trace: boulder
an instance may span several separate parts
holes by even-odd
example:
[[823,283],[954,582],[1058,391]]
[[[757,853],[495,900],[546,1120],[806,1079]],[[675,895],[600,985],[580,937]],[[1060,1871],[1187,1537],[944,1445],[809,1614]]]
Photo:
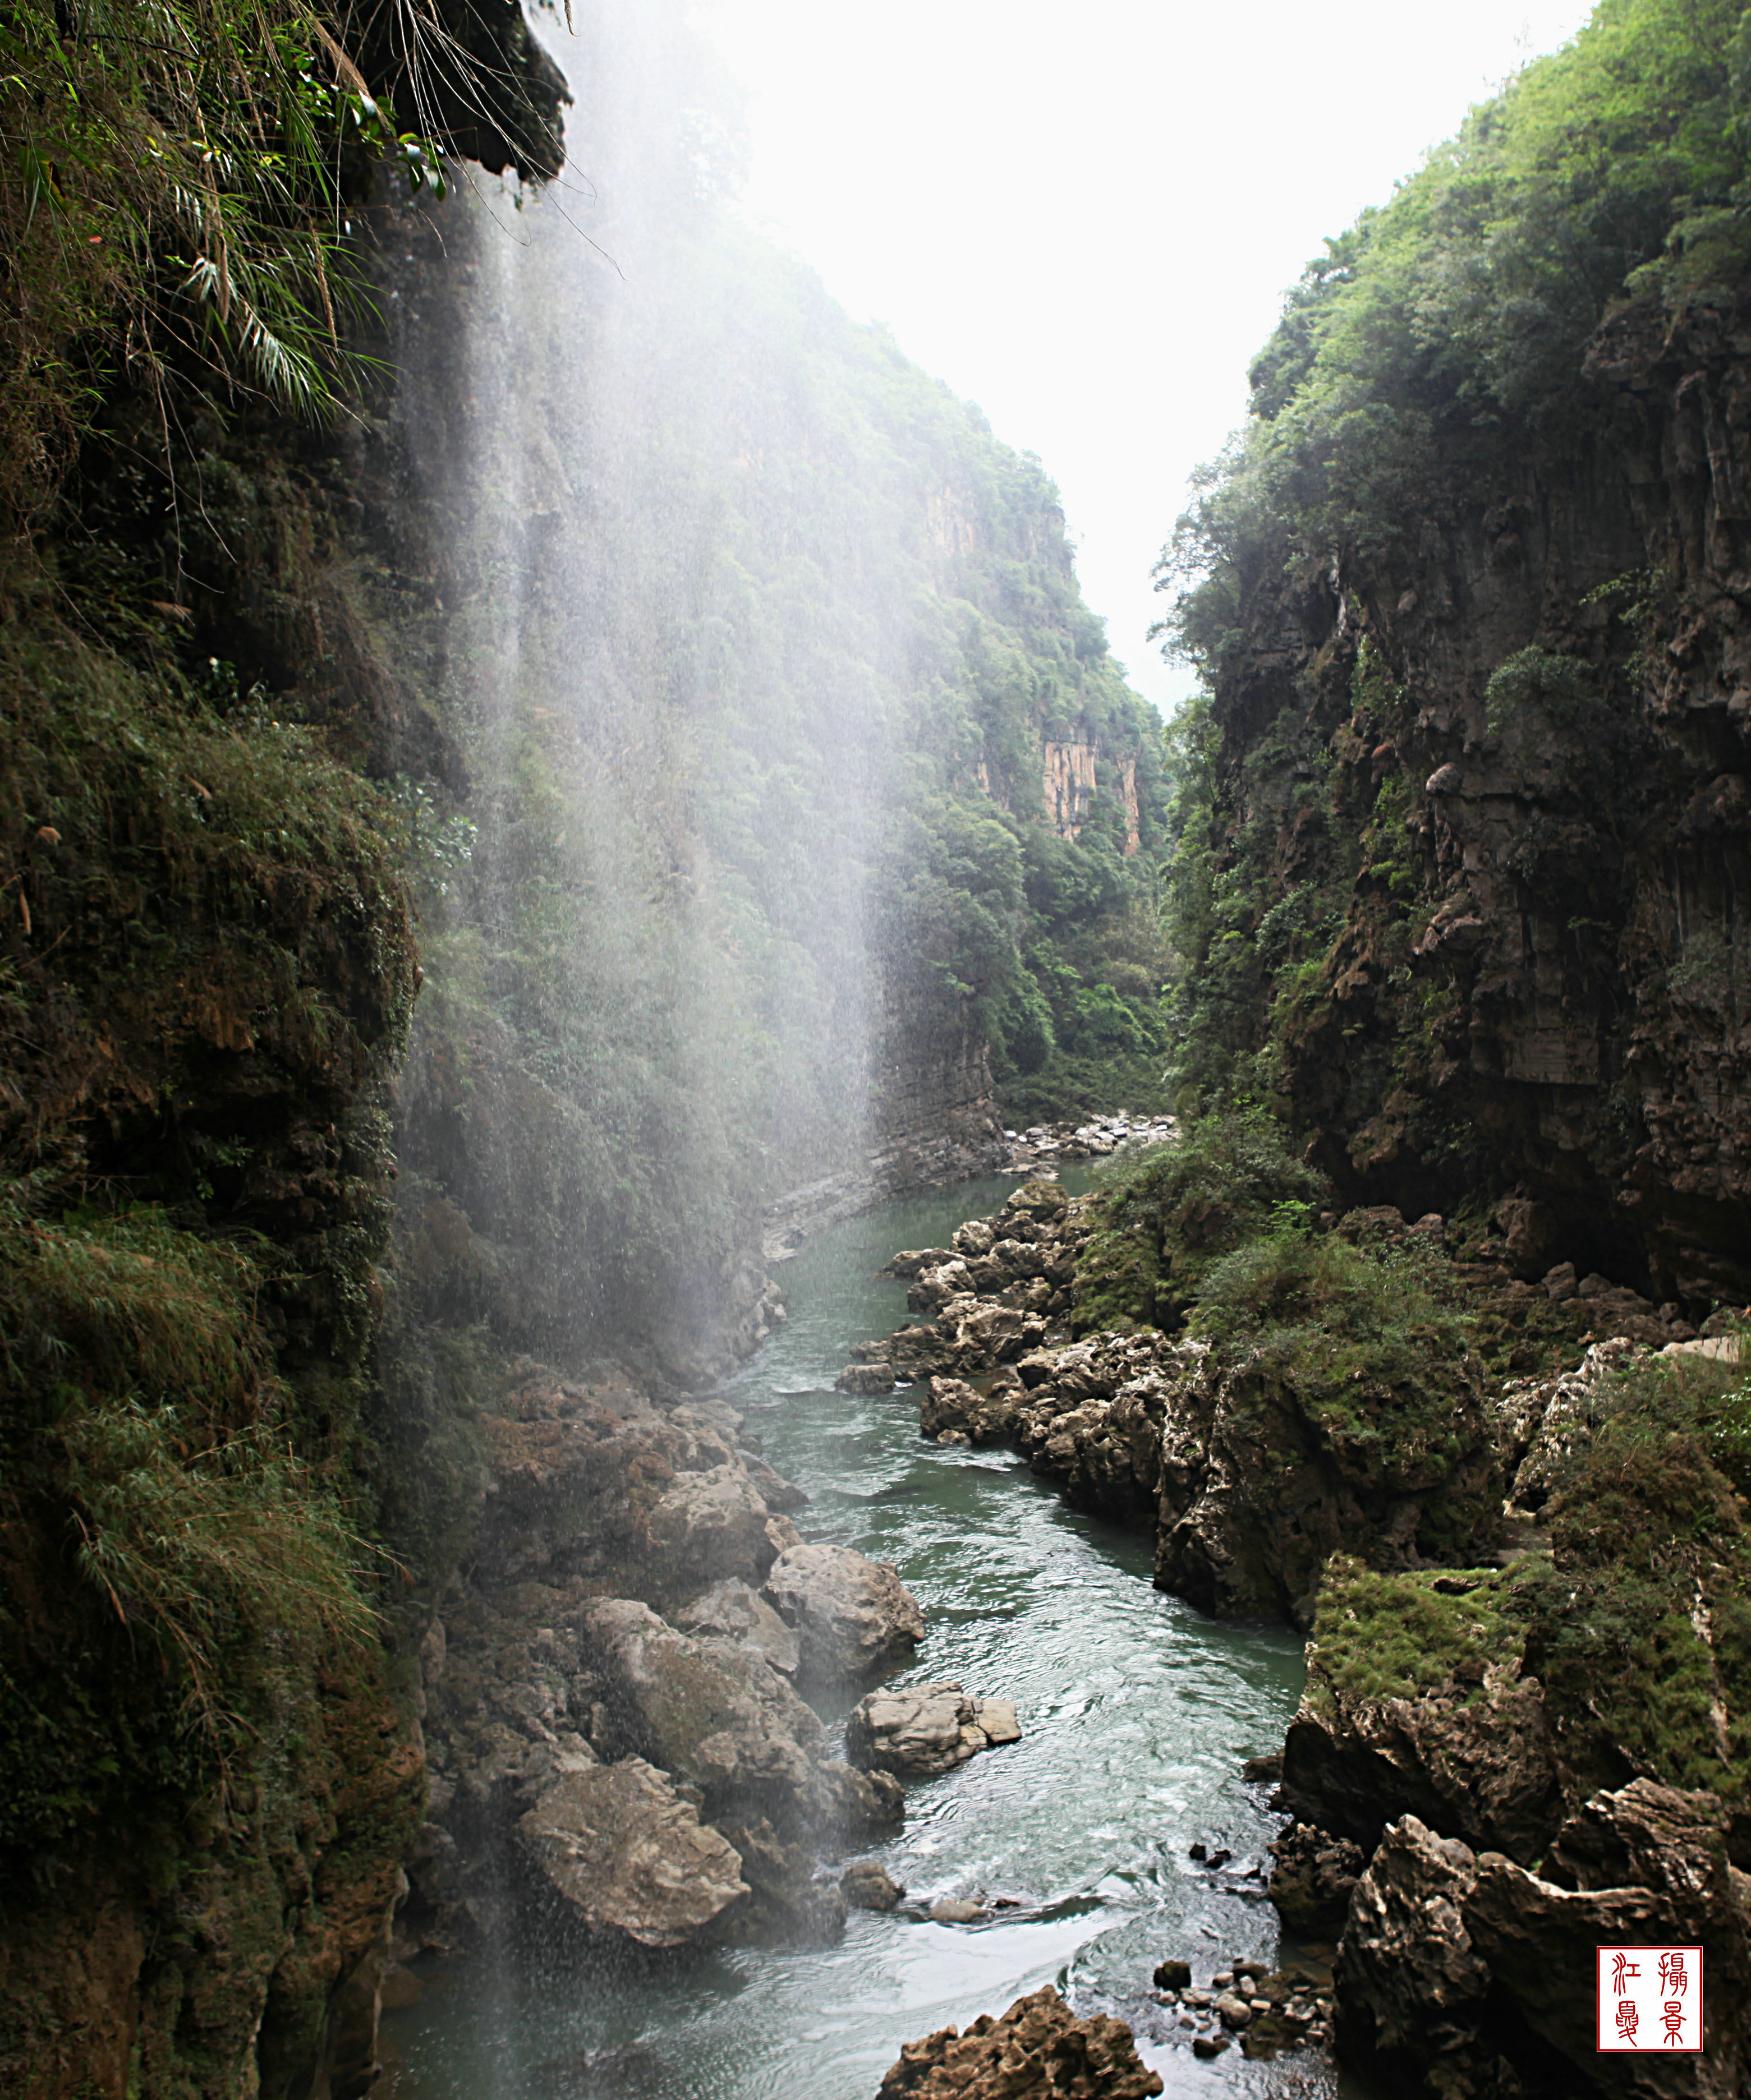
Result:
[[847,1723],[847,1754],[854,1766],[912,1777],[930,1776],[950,1770],[982,1750],[1019,1740],[1021,1732],[1012,1702],[970,1696],[957,1683],[942,1683],[882,1689],[866,1696],[853,1710]]
[[740,1462],[679,1474],[648,1511],[644,1524],[650,1548],[671,1585],[683,1577],[693,1582],[732,1578],[758,1584],[774,1559],[766,1527],[772,1514]]
[[839,1886],[845,1901],[851,1908],[880,1912],[891,1912],[904,1897],[904,1886],[895,1882],[878,1861],[863,1860],[851,1863],[843,1870]]
[[620,1599],[592,1604],[581,1617],[578,1630],[608,1691],[607,1732],[614,1753],[643,1757],[701,1789],[711,1819],[771,1817],[785,1834],[825,1838],[835,1829],[881,1829],[894,1820],[898,1789],[849,1768],[833,1756],[819,1718],[762,1658],[730,1640],[683,1635],[639,1602]]
[[788,1677],[794,1677],[801,1659],[796,1633],[785,1623],[766,1598],[740,1581],[719,1582],[679,1608],[673,1621],[677,1628],[687,1633],[729,1640],[745,1648]]
[[679,1793],[669,1777],[637,1757],[564,1775],[547,1789],[516,1825],[523,1850],[580,1921],[594,1933],[621,1935],[650,1948],[673,1948],[721,1934],[727,1913],[750,1895],[736,1849],[717,1831],[702,1824],[696,1808]]
[[877,2100],[1147,2100],[1162,2091],[1161,2080],[1139,2060],[1130,2030],[1115,2018],[1078,2018],[1055,1989],[1048,1987],[1017,2001],[1001,2018],[984,2014],[960,2035],[951,2027],[906,2046],[882,2081]]
[[1037,1224],[1063,1216],[1071,1207],[1071,1199],[1061,1183],[1053,1180],[1039,1179],[1031,1181],[1013,1192],[1006,1202],[999,1220],[993,1221],[999,1233],[1014,1229],[1014,1221],[1018,1218],[1029,1219]]
[[836,1376],[833,1389],[852,1395],[884,1395],[893,1391],[895,1383],[892,1364],[883,1359],[848,1365]]
[[778,1474],[760,1455],[745,1449],[739,1449],[736,1455],[769,1511],[784,1515],[807,1506],[811,1498],[806,1491]]
[[799,1639],[801,1677],[814,1682],[853,1682],[909,1660],[925,1630],[921,1611],[891,1564],[872,1562],[852,1549],[823,1543],[801,1543],[780,1554],[767,1577],[764,1594]]
[[836,1884],[816,1877],[813,1855],[806,1846],[780,1838],[766,1820],[758,1817],[750,1821],[726,1824],[722,1832],[740,1859],[741,1875],[751,1890],[750,1904],[732,1920],[732,1936],[743,1943],[820,1946],[833,1944],[842,1936],[847,1911],[847,1900]]
[[950,1258],[949,1250],[939,1248],[900,1251],[876,1273],[881,1277],[909,1280],[917,1277],[926,1269],[938,1267]]

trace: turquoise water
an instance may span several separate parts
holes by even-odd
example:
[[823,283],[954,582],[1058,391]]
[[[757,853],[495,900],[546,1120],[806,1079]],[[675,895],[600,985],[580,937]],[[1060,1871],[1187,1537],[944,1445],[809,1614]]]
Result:
[[[728,1391],[774,1465],[813,1498],[795,1519],[803,1530],[893,1562],[923,1606],[929,1632],[911,1677],[946,1677],[1017,1702],[1024,1740],[909,1790],[904,1831],[874,1852],[916,1902],[965,1896],[1012,1904],[974,1928],[855,1912],[841,1945],[816,1952],[742,1952],[581,1969],[514,1948],[434,1973],[421,2005],[384,2018],[397,2100],[870,2100],[901,2044],[1055,1982],[1087,2009],[1116,2009],[1132,2018],[1170,2093],[1332,2093],[1331,2074],[1298,2058],[1249,2066],[1233,2050],[1212,2067],[1147,2034],[1149,1971],[1164,1957],[1187,1959],[1200,1982],[1234,1959],[1273,1957],[1276,1917],[1252,1877],[1278,1821],[1238,1777],[1240,1760],[1278,1745],[1302,1683],[1301,1643],[1279,1628],[1215,1624],[1151,1588],[1149,1542],[1070,1511],[1009,1454],[940,1449],[919,1438],[915,1398],[845,1396],[829,1389],[853,1343],[889,1331],[904,1317],[904,1286],[873,1274],[898,1246],[942,1244],[960,1220],[994,1209],[1015,1182],[972,1183],[889,1206],[820,1235],[783,1271],[791,1319]],[[1186,1858],[1194,1839],[1235,1855],[1214,1876]]]

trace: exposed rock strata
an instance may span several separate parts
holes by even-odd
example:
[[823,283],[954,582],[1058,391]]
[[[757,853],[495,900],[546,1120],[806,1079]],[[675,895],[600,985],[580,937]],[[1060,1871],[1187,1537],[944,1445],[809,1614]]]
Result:
[[1349,1698],[1320,1679],[1303,1700],[1285,1738],[1281,1800],[1304,1821],[1372,1848],[1388,1821],[1414,1814],[1479,1847],[1501,1850],[1528,1863],[1540,1854],[1562,1810],[1563,1792],[1539,1685],[1512,1657],[1500,1664],[1480,1657],[1476,1683],[1453,1682],[1422,1697]]
[[[1337,1970],[1339,2046],[1384,2075],[1423,2081],[1455,2100],[1513,2092],[1554,2100],[1582,2093],[1730,2100],[1751,2067],[1751,1883],[1729,1864],[1719,1802],[1639,1780],[1620,1791],[1594,1796],[1559,1831],[1543,1874],[1434,1833],[1408,1815],[1391,1827],[1354,1896]],[[1594,1948],[1612,1943],[1701,1946],[1705,1974],[1704,2049],[1700,2054],[1599,2055],[1595,2052]]]
[[1139,2060],[1130,2029],[1110,2016],[1078,2019],[1055,1991],[1047,1988],[1016,2001],[1001,2018],[982,2015],[962,2034],[949,2027],[906,2046],[882,2081],[878,2100],[1143,2100],[1162,2091],[1161,2080]]

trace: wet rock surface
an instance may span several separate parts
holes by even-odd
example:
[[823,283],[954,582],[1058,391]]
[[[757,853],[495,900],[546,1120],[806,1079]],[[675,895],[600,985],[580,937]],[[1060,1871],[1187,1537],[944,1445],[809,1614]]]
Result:
[[683,1632],[731,1640],[756,1654],[786,1677],[794,1678],[800,1665],[801,1648],[795,1632],[780,1617],[767,1599],[737,1580],[718,1583],[676,1609],[673,1623]]
[[969,1696],[957,1683],[944,1683],[887,1688],[866,1696],[853,1710],[847,1727],[847,1753],[852,1764],[902,1776],[931,1776],[951,1770],[980,1751],[1020,1740],[1015,1706],[1009,1701]]
[[950,2027],[906,2046],[882,2081],[877,2100],[1145,2100],[1162,2092],[1161,2080],[1138,2058],[1131,2032],[1121,2021],[1104,2015],[1080,2019],[1055,1990],[1047,1988],[1016,2001],[999,2019],[988,2014],[971,2023],[962,2035]]
[[854,1682],[910,1660],[925,1630],[921,1611],[891,1564],[874,1563],[843,1546],[798,1542],[777,1557],[767,1578],[764,1594],[783,1620],[796,1634],[800,1652],[799,1676],[819,1683]]
[[616,1931],[648,1948],[672,1948],[695,1941],[749,1894],[737,1851],[720,1833],[701,1823],[695,1805],[679,1794],[669,1776],[635,1757],[609,1765],[586,1764],[555,1780],[519,1821],[518,1830],[525,1848],[581,1921],[593,1931]]
[[905,1890],[878,1862],[867,1860],[853,1862],[844,1869],[839,1886],[845,1901],[851,1908],[881,1912],[891,1912],[904,1899]]
[[431,1790],[427,1822],[407,1865],[413,1899],[402,1927],[410,1943],[442,1949],[499,1938],[533,1904],[592,1936],[660,1949],[723,1940],[824,1940],[842,1927],[846,1898],[818,1876],[821,1855],[895,1826],[904,1812],[899,1785],[887,1772],[854,1769],[790,1683],[796,1674],[851,1680],[913,1650],[923,1621],[895,1574],[841,1546],[807,1546],[786,1513],[805,1500],[740,1440],[741,1417],[718,1401],[659,1405],[616,1370],[573,1381],[525,1363],[484,1425],[490,1464],[470,1578],[453,1582],[421,1649]]

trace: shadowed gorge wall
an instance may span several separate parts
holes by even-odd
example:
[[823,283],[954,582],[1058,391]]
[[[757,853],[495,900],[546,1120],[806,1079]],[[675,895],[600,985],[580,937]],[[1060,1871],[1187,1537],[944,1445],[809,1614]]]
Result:
[[[1293,1107],[1349,1200],[1392,1201],[1410,1214],[1472,1205],[1523,1277],[1567,1259],[1698,1308],[1747,1295],[1747,1108],[1742,1062],[1744,850],[1747,328],[1742,209],[1700,212],[1696,195],[1742,192],[1744,123],[1741,11],[1604,7],[1572,51],[1531,68],[1384,211],[1369,214],[1311,271],[1254,373],[1256,419],[1223,479],[1182,528],[1181,558],[1209,564],[1179,607],[1182,637],[1209,668],[1211,701],[1184,725],[1192,774],[1178,879],[1194,1008],[1182,1069],[1196,1083],[1216,1044],[1258,1053],[1250,1082]],[[1559,283],[1539,242],[1555,223],[1575,228],[1574,267]],[[1421,336],[1401,320],[1422,298]]]
[[[760,1331],[759,1212],[772,1193],[986,1088],[988,1043],[1032,925],[1027,883],[1047,846],[1083,920],[1121,917],[1130,898],[1119,770],[1134,767],[1143,834],[1161,814],[1152,714],[1125,691],[1078,596],[1049,481],[727,212],[735,130],[672,15],[581,9],[568,136],[604,207],[583,231],[576,192],[521,201],[474,170],[445,202],[352,204],[382,319],[355,342],[386,363],[328,431],[307,426],[192,352],[154,373],[121,360],[122,318],[91,308],[69,338],[92,406],[56,473],[7,501],[38,522],[0,575],[0,2084],[25,2094],[352,2095],[371,2078],[378,1969],[425,1785],[416,1646],[475,1520],[483,1478],[478,1414],[502,1349],[624,1352],[673,1384],[712,1376]],[[485,107],[436,112],[492,164],[551,169],[559,77],[513,10],[459,18],[505,61]],[[1048,738],[1091,748],[1099,770],[1081,843],[1051,839],[1040,772]],[[14,183],[0,214],[15,259],[29,200]]]

